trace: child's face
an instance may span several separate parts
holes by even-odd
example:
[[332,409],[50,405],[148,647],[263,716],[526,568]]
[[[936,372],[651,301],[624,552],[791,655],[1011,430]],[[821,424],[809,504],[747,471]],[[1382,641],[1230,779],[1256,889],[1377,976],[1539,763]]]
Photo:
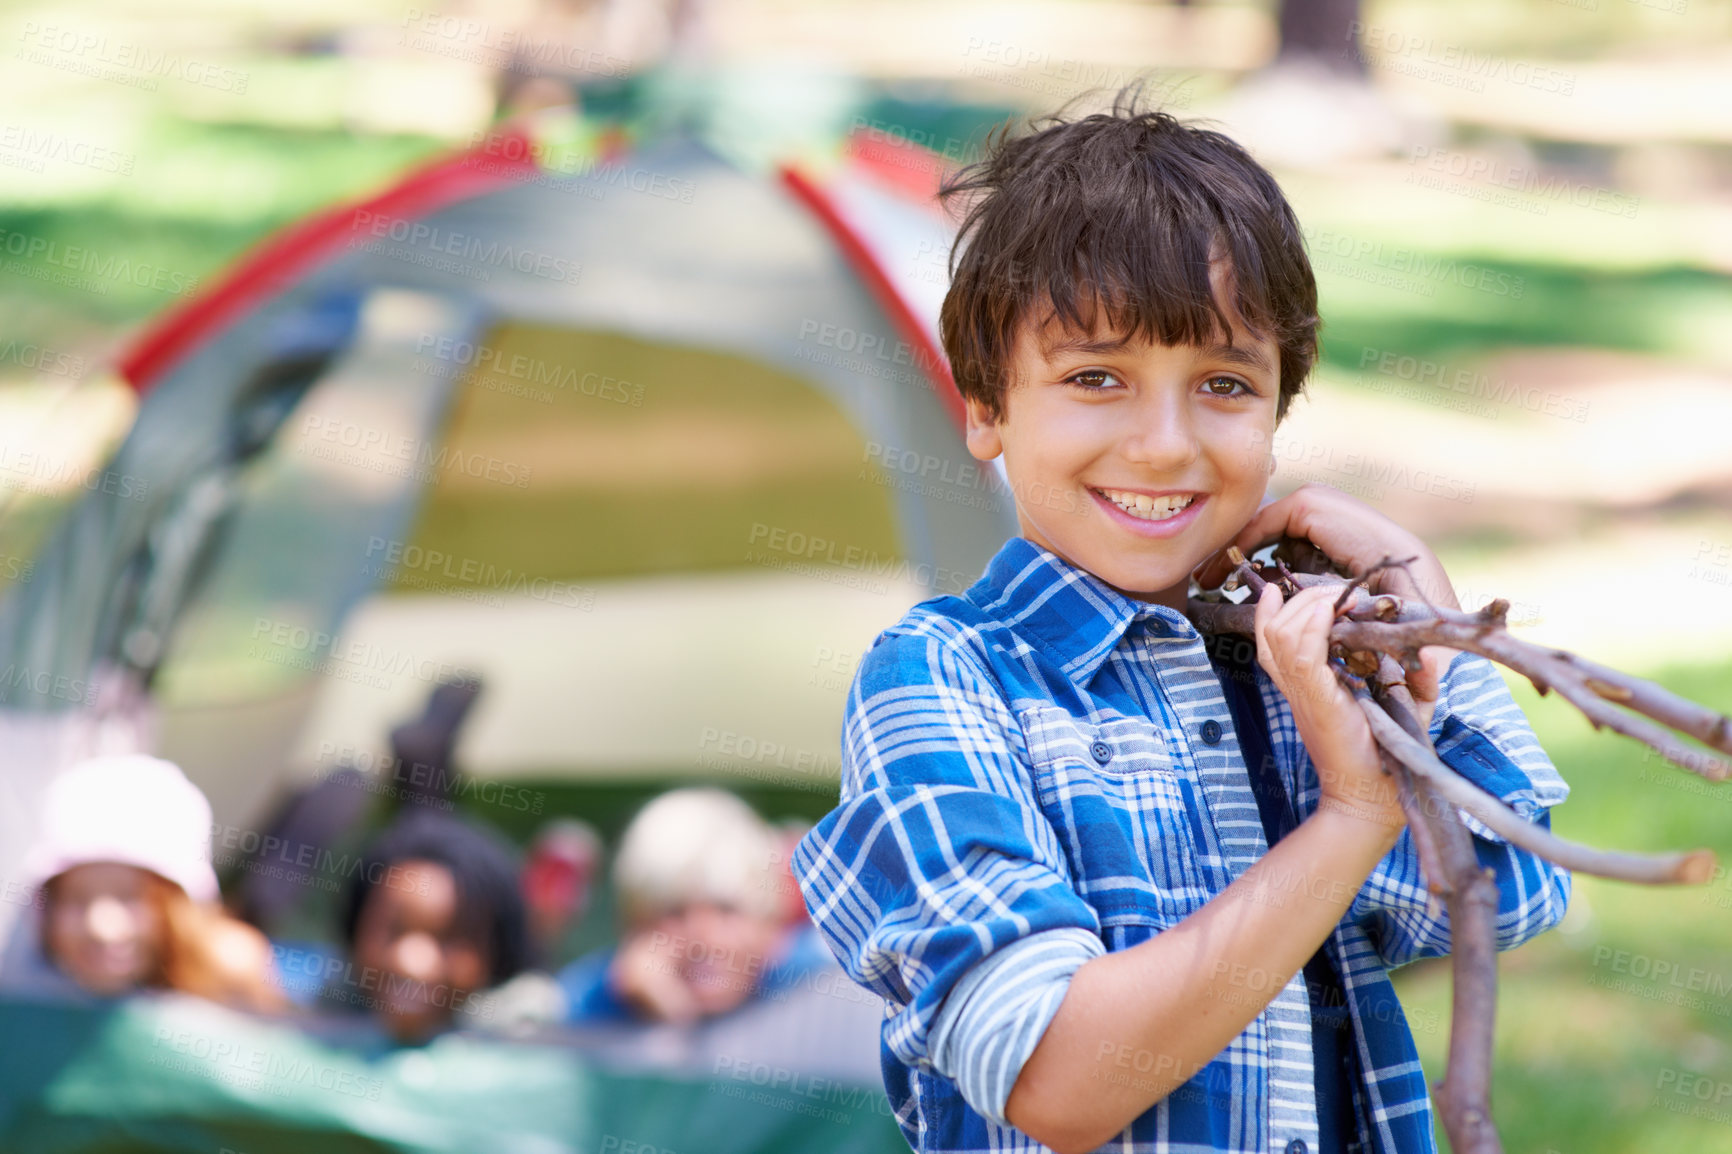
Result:
[[404,861],[393,867],[394,882],[374,887],[365,902],[357,926],[354,952],[357,965],[383,975],[377,987],[368,994],[377,998],[378,1013],[387,1031],[402,1041],[421,1040],[438,1031],[469,992],[486,985],[490,967],[485,946],[464,923],[455,879],[445,866],[427,861]]
[[1001,420],[993,424],[978,402],[969,402],[968,443],[973,456],[986,461],[1003,452],[1022,535],[1130,595],[1183,610],[1191,571],[1235,536],[1255,513],[1265,492],[1278,399],[1279,351],[1273,339],[1256,340],[1235,320],[1232,348],[1122,342],[1113,333],[1077,334],[1049,327],[1043,337],[1028,323],[1017,338]]
[[664,954],[668,971],[684,985],[694,1011],[701,1017],[726,1013],[750,999],[769,965],[784,927],[777,919],[713,903],[699,902],[657,919],[637,931],[651,935],[653,949]]
[[116,863],[89,863],[68,869],[50,882],[45,918],[45,943],[50,956],[65,974],[91,993],[113,997],[154,981],[161,970],[166,930],[154,878],[144,869]]

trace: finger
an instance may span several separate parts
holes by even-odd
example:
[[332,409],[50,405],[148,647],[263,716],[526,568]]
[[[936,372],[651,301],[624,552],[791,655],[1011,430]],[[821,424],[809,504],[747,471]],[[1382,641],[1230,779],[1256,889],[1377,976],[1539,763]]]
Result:
[[1253,630],[1256,643],[1258,662],[1268,672],[1270,668],[1268,630],[1283,605],[1283,595],[1278,585],[1272,582],[1265,586],[1258,598],[1254,613]]
[[1276,617],[1275,624],[1279,627],[1309,619],[1316,605],[1332,603],[1339,590],[1324,586],[1312,586],[1301,590],[1288,600]]
[[1441,682],[1453,660],[1462,650],[1441,646],[1425,646],[1420,649],[1421,669],[1406,674],[1408,685],[1415,698],[1435,700],[1441,692]]
[[[1272,653],[1291,654],[1299,647],[1303,624],[1319,601],[1319,594],[1325,591],[1318,588],[1302,589],[1290,599],[1275,604],[1269,612],[1263,633],[1263,640]],[[1266,588],[1278,588],[1272,583]],[[1261,602],[1258,611],[1264,611]]]
[[1302,623],[1300,641],[1302,651],[1320,664],[1327,662],[1328,636],[1335,620],[1330,603],[1320,599],[1308,605],[1308,613]]
[[1260,634],[1281,612],[1285,599],[1280,587],[1274,581],[1266,584],[1258,597],[1254,613],[1254,629]]

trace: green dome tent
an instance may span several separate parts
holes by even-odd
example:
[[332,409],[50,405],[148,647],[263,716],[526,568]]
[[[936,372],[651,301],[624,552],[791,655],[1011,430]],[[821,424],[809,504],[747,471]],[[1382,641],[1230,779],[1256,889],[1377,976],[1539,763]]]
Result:
[[[246,828],[282,789],[381,755],[385,734],[443,678],[478,672],[487,685],[460,753],[464,767],[484,781],[706,779],[835,793],[842,694],[861,648],[916,600],[966,587],[1015,525],[1001,477],[966,455],[958,400],[934,337],[951,233],[929,198],[932,158],[907,147],[859,140],[823,170],[747,171],[690,140],[570,149],[546,123],[493,136],[365,201],[317,215],[268,242],[208,291],[142,333],[115,368],[140,401],[126,440],[33,551],[32,577],[0,590],[0,878],[15,878],[45,783],[63,766],[93,751],[141,747],[177,760],[212,799],[219,829]],[[481,1115],[475,1095],[433,1093],[426,1062],[371,1063],[292,1035],[168,1001],[101,1011],[0,1004],[9,1027],[53,1039],[54,1059],[0,1069],[0,1129],[68,1150],[118,1128],[146,1145],[292,1149],[310,1135],[347,1149],[505,1148],[594,1149],[601,1133],[682,1149],[897,1149],[901,1137],[868,1094],[845,1124],[812,1113],[810,1071],[765,1089],[748,1076],[718,1098],[717,1079],[600,1074],[570,1056],[521,1059],[454,1040],[460,1070],[497,1077]],[[204,1058],[161,1049],[189,1028],[228,1053],[255,1050],[378,1081],[387,1104],[249,1093]],[[591,1107],[506,1092],[565,1085]],[[25,906],[0,902],[0,939]]]
[[315,775],[343,751],[364,757],[442,674],[471,669],[489,681],[463,756],[482,775],[806,775],[833,789],[837,724],[850,656],[915,599],[966,587],[1015,524],[999,476],[965,454],[956,397],[933,335],[950,234],[937,210],[906,193],[907,162],[880,143],[824,174],[743,172],[691,141],[577,161],[515,133],[421,171],[369,202],[321,215],[268,244],[208,293],[142,336],[118,368],[142,398],[135,425],[107,468],[116,484],[85,494],[38,553],[33,579],[0,593],[0,660],[31,673],[7,684],[0,725],[51,730],[154,698],[159,751],[182,762],[228,822],[249,818],[283,774]]

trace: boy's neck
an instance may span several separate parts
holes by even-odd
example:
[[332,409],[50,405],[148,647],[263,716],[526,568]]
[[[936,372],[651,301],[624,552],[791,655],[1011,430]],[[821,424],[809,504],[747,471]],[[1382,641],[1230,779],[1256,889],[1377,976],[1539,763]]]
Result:
[[1162,605],[1184,615],[1186,612],[1190,581],[1188,577],[1183,585],[1160,591],[1140,591],[1125,589],[1112,584],[1092,571],[1079,564],[1036,536],[1025,532],[1021,535],[1032,544],[1050,553],[1069,566],[1087,574],[1121,595],[1139,602]]

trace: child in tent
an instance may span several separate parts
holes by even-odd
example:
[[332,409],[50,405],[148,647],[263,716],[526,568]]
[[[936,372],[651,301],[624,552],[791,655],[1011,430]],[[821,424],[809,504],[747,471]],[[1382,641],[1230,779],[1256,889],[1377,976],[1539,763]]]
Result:
[[343,929],[352,962],[326,985],[326,999],[371,1008],[385,1031],[400,1042],[422,1042],[450,1026],[456,1013],[485,1014],[486,1004],[475,995],[518,974],[527,965],[530,946],[516,860],[509,846],[497,835],[466,820],[441,812],[412,807],[365,848],[344,906]]
[[39,839],[26,858],[26,870],[41,894],[39,936],[42,955],[59,974],[86,993],[114,997],[149,988],[174,989],[251,1010],[278,1010],[285,1004],[275,976],[268,942],[253,928],[222,914],[217,904],[219,886],[210,864],[211,809],[205,797],[174,764],[153,757],[132,755],[87,759],[64,772],[49,786]]
[[815,970],[833,965],[805,919],[789,918],[786,838],[734,794],[710,787],[669,791],[650,802],[625,829],[612,874],[624,932],[619,946],[573,962],[559,976],[574,1022],[637,1020],[689,1024],[735,1010],[756,997],[782,989]]

